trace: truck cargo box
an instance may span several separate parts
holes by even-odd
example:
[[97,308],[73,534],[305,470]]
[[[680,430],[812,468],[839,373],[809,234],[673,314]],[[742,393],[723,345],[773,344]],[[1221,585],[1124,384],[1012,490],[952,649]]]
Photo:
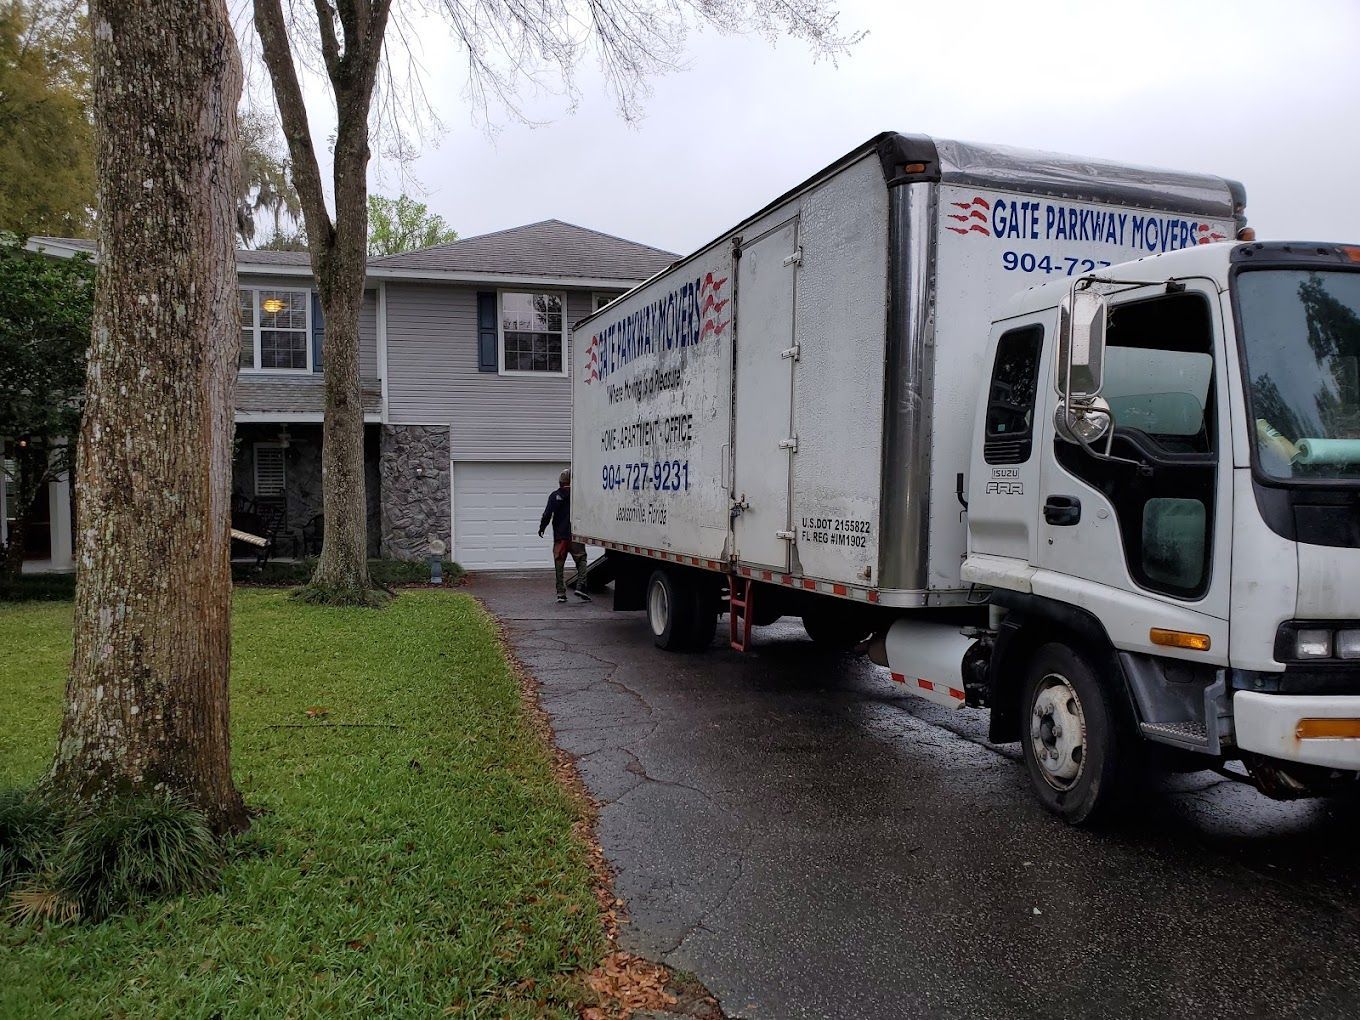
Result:
[[960,604],[969,594],[958,573],[966,542],[955,479],[965,472],[990,320],[1008,298],[1028,286],[1145,255],[1235,237],[1243,200],[1239,186],[1227,180],[891,133],[872,139],[699,250],[576,325],[572,340],[573,528],[582,541],[657,559],[737,573],[830,595],[902,607]]

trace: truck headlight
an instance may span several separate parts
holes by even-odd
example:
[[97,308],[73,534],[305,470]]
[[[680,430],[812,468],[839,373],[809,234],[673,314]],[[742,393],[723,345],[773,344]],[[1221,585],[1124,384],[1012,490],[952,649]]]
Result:
[[1325,629],[1308,628],[1295,631],[1295,638],[1294,657],[1298,659],[1321,659],[1330,658],[1332,654],[1332,631]]
[[1360,629],[1348,629],[1335,632],[1335,653],[1338,658],[1345,659],[1360,659]]

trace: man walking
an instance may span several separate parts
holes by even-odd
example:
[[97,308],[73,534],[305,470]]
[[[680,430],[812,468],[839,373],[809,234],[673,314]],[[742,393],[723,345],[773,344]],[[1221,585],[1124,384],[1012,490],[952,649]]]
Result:
[[557,602],[564,604],[567,600],[564,573],[565,564],[568,553],[573,557],[577,570],[574,594],[583,601],[592,601],[584,589],[587,559],[584,544],[571,541],[570,506],[571,471],[563,470],[559,477],[559,488],[550,495],[537,533],[541,538],[550,520],[553,528],[553,554],[555,571]]

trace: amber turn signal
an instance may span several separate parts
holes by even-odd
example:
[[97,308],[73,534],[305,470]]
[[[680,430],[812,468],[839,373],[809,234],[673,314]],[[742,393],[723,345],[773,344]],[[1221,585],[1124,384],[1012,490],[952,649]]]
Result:
[[1360,738],[1360,719],[1352,718],[1306,718],[1299,721],[1296,728],[1296,738],[1301,739],[1351,739]]
[[1157,628],[1150,628],[1150,639],[1153,644],[1163,646],[1181,648],[1198,651],[1209,651],[1211,644],[1210,635]]

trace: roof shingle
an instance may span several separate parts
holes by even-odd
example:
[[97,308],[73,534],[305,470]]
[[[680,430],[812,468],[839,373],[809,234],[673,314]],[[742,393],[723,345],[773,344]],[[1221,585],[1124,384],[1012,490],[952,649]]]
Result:
[[677,254],[554,219],[467,238],[421,250],[370,259],[370,267],[400,270],[485,274],[489,276],[526,276],[595,278],[625,281],[642,281],[667,267],[678,258]]

